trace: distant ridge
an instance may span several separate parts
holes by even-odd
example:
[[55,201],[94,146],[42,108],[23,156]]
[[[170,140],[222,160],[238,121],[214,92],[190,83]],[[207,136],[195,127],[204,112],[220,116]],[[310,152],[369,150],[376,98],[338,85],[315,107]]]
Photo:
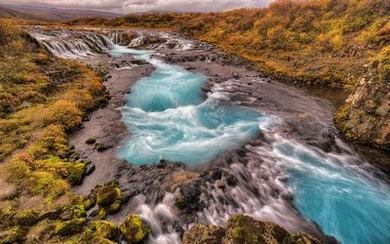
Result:
[[7,4],[0,4],[0,18],[18,18],[31,20],[48,21],[65,21],[82,17],[97,17],[114,18],[122,16],[116,13],[92,10],[67,9],[36,5],[29,5]]

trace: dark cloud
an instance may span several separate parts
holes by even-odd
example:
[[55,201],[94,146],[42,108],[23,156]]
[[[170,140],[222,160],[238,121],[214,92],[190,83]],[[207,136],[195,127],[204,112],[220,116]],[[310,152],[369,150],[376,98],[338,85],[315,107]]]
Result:
[[223,11],[241,7],[260,7],[268,5],[273,0],[12,0],[0,0],[0,2],[9,3],[16,3],[39,4],[61,7],[91,9],[96,9],[110,11],[115,11],[125,13],[132,12],[155,11]]

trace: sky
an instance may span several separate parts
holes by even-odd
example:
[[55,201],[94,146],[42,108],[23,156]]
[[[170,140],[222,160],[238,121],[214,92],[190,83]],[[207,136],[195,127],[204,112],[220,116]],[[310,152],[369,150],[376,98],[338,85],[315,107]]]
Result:
[[192,11],[190,12],[199,11],[207,12],[214,11],[224,11],[236,8],[245,7],[262,7],[267,5],[273,0],[0,0],[0,3],[32,4],[47,5],[57,7],[88,9],[110,11],[124,13],[154,11]]

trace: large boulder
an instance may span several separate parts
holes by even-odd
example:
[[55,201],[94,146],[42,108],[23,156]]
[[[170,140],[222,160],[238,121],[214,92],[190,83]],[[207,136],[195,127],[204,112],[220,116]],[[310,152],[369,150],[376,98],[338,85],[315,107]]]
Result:
[[141,218],[135,215],[129,215],[126,219],[124,223],[120,226],[120,231],[128,243],[128,244],[139,243],[145,239],[148,235],[150,232],[150,228],[145,224]]
[[100,208],[104,209],[109,213],[113,213],[117,212],[120,208],[122,201],[123,196],[121,190],[116,182],[112,182],[100,187],[97,191],[96,197],[96,201]]

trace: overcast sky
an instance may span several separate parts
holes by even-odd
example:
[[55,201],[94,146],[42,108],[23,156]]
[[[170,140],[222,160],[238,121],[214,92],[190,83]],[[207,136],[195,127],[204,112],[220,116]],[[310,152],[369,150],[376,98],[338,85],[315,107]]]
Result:
[[268,5],[272,0],[0,0],[0,3],[20,3],[37,4],[48,5],[58,7],[94,9],[119,12],[123,13],[151,11],[223,11],[241,7],[260,7]]

